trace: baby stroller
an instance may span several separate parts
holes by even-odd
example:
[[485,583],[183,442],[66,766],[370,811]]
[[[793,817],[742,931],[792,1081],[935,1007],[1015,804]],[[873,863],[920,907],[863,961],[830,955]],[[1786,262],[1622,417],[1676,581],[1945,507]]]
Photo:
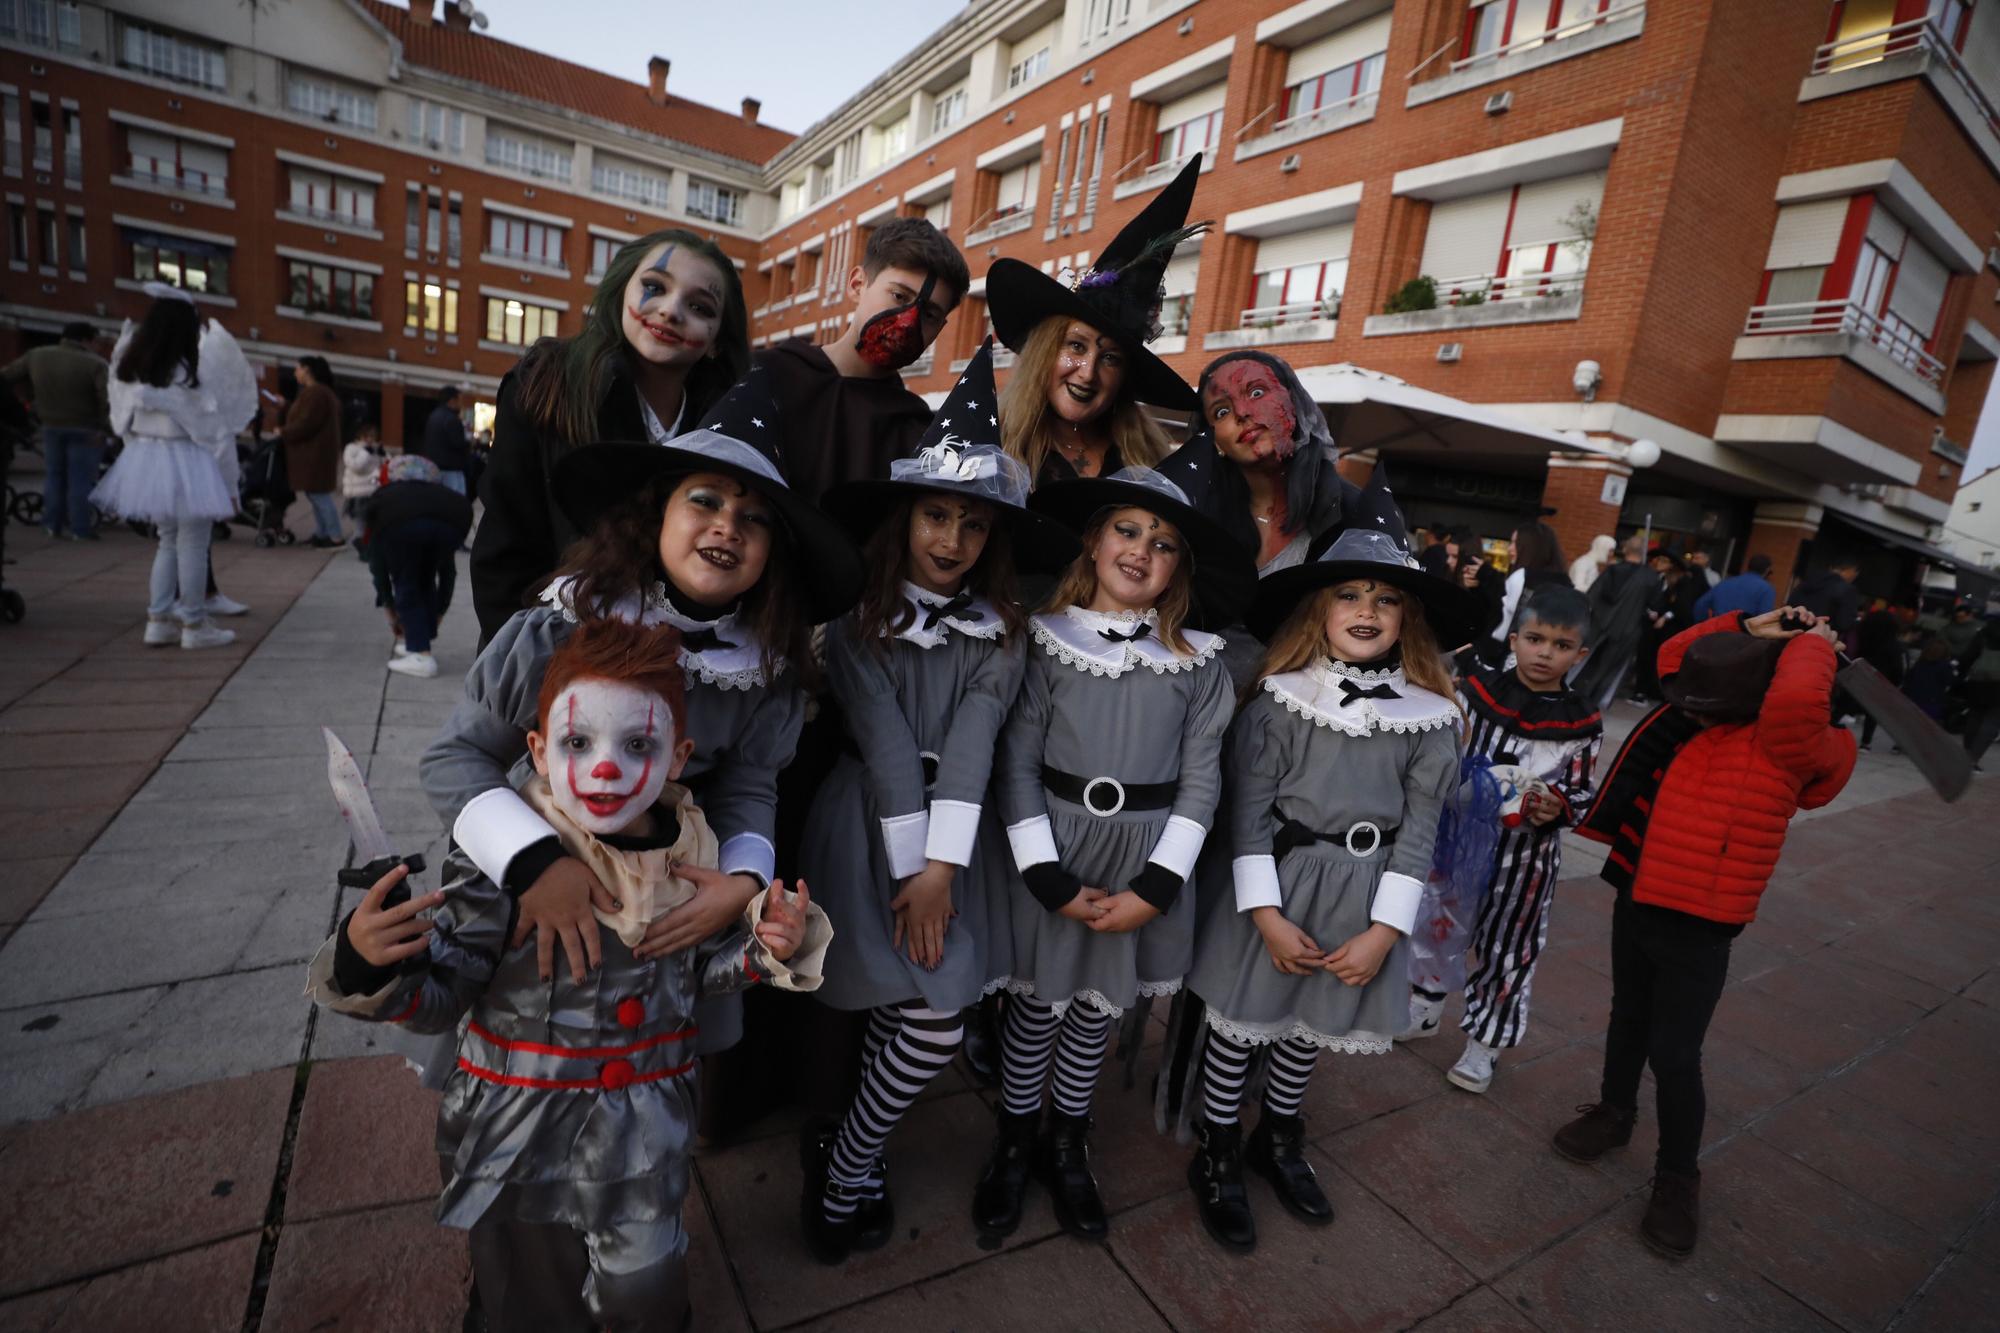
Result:
[[277,438],[257,443],[242,464],[241,491],[241,511],[234,521],[254,529],[254,544],[261,549],[278,544],[292,545],[297,537],[284,526],[283,516],[297,496],[288,486],[282,443]]
[[20,622],[25,616],[26,604],[20,592],[4,587],[5,542],[6,530],[11,521],[34,522],[40,511],[40,495],[34,492],[17,492],[3,480],[11,470],[17,447],[29,440],[34,421],[10,391],[0,388],[0,485],[4,485],[4,496],[0,496],[0,622],[11,624]]

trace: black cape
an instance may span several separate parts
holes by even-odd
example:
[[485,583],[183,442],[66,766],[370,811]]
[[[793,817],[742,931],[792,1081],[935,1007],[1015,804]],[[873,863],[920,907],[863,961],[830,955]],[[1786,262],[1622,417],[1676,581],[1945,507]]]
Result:
[[822,349],[800,340],[767,348],[756,355],[752,364],[765,367],[783,413],[787,435],[781,446],[782,465],[791,488],[816,505],[825,491],[840,483],[887,477],[890,461],[913,454],[934,413],[922,398],[905,387],[899,375],[881,379],[842,377]]

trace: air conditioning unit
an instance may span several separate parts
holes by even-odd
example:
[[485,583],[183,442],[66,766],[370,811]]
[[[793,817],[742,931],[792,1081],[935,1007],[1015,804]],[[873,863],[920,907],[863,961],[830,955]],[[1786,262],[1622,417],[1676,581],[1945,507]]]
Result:
[[1300,169],[1302,160],[1300,154],[1295,153],[1286,155],[1281,161],[1279,168],[1282,173],[1293,173]]
[[1456,342],[1440,344],[1436,356],[1436,360],[1441,363],[1455,363],[1462,360],[1462,344]]
[[1486,100],[1484,106],[1485,113],[1489,115],[1496,115],[1504,113],[1512,107],[1513,95],[1511,91],[1503,91],[1490,95]]
[[1178,35],[1187,36],[1193,31],[1193,17],[1184,17],[1178,26],[1177,31]]

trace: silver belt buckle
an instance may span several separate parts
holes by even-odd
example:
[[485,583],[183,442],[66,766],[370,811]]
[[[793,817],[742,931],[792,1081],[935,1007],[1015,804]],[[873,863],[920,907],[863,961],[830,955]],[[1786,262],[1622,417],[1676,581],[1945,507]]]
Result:
[[[1087,782],[1083,791],[1081,803],[1088,812],[1097,817],[1106,818],[1116,815],[1124,808],[1126,797],[1125,789],[1117,779],[1106,776],[1098,776]],[[1092,795],[1100,784],[1108,785],[1115,794],[1115,801],[1108,809],[1101,809],[1093,802]]]
[[[1379,826],[1371,821],[1364,820],[1351,825],[1345,836],[1345,847],[1350,855],[1359,858],[1371,856],[1382,844],[1382,831]],[[1368,845],[1364,848],[1358,849],[1355,845],[1356,834],[1364,830],[1370,835]]]

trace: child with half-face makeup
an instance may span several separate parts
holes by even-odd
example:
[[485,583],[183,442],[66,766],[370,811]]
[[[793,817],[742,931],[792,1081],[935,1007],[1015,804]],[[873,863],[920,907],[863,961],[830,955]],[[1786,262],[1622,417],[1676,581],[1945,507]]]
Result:
[[651,925],[699,892],[689,872],[716,866],[717,840],[679,777],[689,758],[679,631],[612,620],[586,623],[555,652],[542,679],[520,798],[616,896],[616,910],[601,910],[603,964],[585,977],[546,976],[533,948],[512,942],[516,901],[457,849],[447,858],[442,890],[388,907],[402,868],[378,880],[311,963],[310,994],[335,1011],[428,1033],[447,1033],[468,1019],[439,1115],[437,1141],[446,1180],[436,1216],[445,1225],[469,1229],[473,1266],[490,1330],[597,1328],[682,1330],[689,1316],[682,1213],[693,1137],[696,1001],[760,983],[806,992],[818,987],[831,927],[801,881],[794,894],[775,883],[721,929],[677,950],[647,950]]
[[[1147,469],[1127,469],[1116,476],[1050,483],[1036,492],[1031,505],[1081,535],[1083,548],[1030,628],[1035,643],[1019,698],[1004,734],[995,782],[1018,877],[1012,885],[1012,966],[989,977],[988,987],[1009,991],[1002,1041],[1003,1097],[996,1144],[973,1200],[975,1223],[989,1236],[1016,1229],[1030,1173],[1043,1179],[1065,1231],[1101,1239],[1108,1225],[1087,1155],[1092,1099],[1113,1023],[1143,997],[1176,993],[1193,958],[1195,899],[1185,889],[1219,798],[1221,743],[1232,710],[1229,677],[1217,657],[1222,638],[1185,627],[1192,611],[1245,601],[1254,579],[1248,552],[1200,513],[1177,486]],[[1042,1105],[1052,1066],[1055,1110],[1043,1137]]]
[[[1187,985],[1207,1006],[1199,1146],[1187,1174],[1203,1224],[1220,1244],[1242,1252],[1255,1246],[1255,1228],[1243,1179],[1244,1160],[1267,1177],[1285,1208],[1312,1225],[1329,1223],[1334,1213],[1304,1156],[1303,1098],[1320,1050],[1384,1053],[1407,1020],[1407,936],[1414,922],[1445,796],[1457,784],[1459,714],[1438,642],[1453,642],[1472,618],[1464,592],[1419,570],[1406,549],[1405,526],[1378,468],[1345,527],[1318,559],[1263,579],[1251,607],[1248,626],[1269,644],[1258,678],[1230,732],[1226,764],[1234,898],[1208,918]],[[1261,1050],[1269,1057],[1261,1118],[1246,1149],[1238,1116],[1254,1056]]]
[[866,588],[855,612],[827,627],[826,654],[831,691],[845,726],[845,751],[814,795],[799,851],[838,930],[821,1003],[870,1015],[859,1087],[838,1125],[808,1125],[801,1148],[805,1174],[801,1221],[810,1249],[827,1264],[885,1243],[894,1223],[882,1155],[887,1138],[928,1083],[951,1061],[963,1038],[960,1010],[979,1001],[987,977],[1008,967],[1013,939],[1005,840],[986,797],[997,737],[1021,683],[1027,626],[1013,599],[1016,569],[1048,574],[1068,563],[1077,546],[1070,532],[1027,509],[1028,474],[999,448],[990,345],[982,346],[940,408],[916,455],[891,464],[887,479],[838,486],[824,501],[865,545]]

